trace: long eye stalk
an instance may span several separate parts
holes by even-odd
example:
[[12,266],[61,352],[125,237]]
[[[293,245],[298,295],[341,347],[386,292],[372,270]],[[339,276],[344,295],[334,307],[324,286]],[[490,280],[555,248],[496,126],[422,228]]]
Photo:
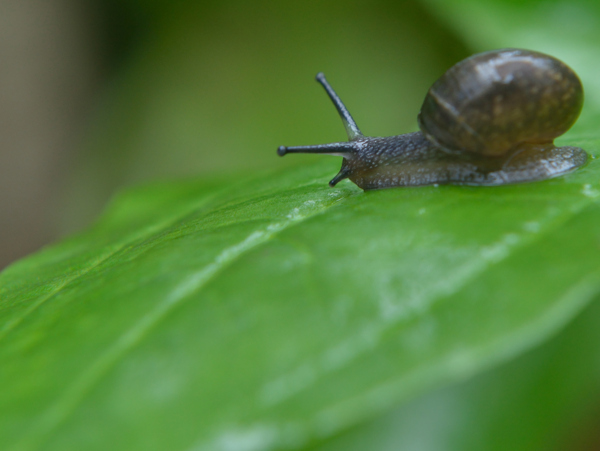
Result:
[[337,110],[342,120],[348,136],[349,141],[355,140],[363,136],[355,121],[338,95],[327,81],[324,74],[321,72],[316,75],[316,80],[323,86]]
[[342,142],[319,145],[285,147],[287,146],[280,146],[277,151],[279,156],[283,156],[289,153],[305,153],[324,154],[337,156],[341,156],[345,158],[350,158],[357,152],[358,148],[355,141],[363,136],[357,125],[344,104],[337,94],[327,81],[323,73],[318,73],[316,79],[324,88],[337,110],[341,118],[349,138],[349,142]]
[[283,156],[289,153],[305,153],[324,154],[336,156],[341,156],[349,159],[356,150],[356,146],[351,142],[342,142],[340,143],[333,143],[321,145],[303,146],[292,146],[288,147],[284,146],[280,146],[277,151],[279,156]]

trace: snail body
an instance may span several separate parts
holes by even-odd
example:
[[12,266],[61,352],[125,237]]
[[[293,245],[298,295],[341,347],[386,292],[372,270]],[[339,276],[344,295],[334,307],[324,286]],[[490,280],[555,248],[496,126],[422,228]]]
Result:
[[279,147],[278,154],[282,156],[288,153],[318,153],[343,156],[342,169],[330,182],[331,187],[347,177],[364,190],[403,186],[438,184],[497,185],[541,180],[562,175],[584,164],[587,160],[586,151],[576,147],[556,147],[552,141],[571,127],[579,115],[583,102],[583,89],[577,75],[565,64],[553,57],[537,52],[514,49],[506,49],[477,54],[456,64],[431,86],[425,98],[417,120],[422,131],[387,137],[367,137],[363,135],[343,103],[320,72],[316,78],[323,86],[338,110],[347,132],[349,141],[315,146]]

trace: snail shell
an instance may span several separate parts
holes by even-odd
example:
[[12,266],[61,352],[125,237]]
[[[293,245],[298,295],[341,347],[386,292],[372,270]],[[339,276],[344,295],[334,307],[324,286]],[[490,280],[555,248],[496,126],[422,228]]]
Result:
[[520,143],[549,143],[569,129],[577,120],[583,104],[583,88],[577,75],[566,65],[554,57],[537,52],[513,49],[482,53],[463,60],[451,68],[431,86],[425,98],[418,120],[421,131],[435,145],[450,152],[469,152],[493,156],[504,155]]

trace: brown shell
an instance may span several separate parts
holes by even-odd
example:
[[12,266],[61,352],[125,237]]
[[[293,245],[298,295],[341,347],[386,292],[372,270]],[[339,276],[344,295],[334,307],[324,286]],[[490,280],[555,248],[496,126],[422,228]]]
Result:
[[572,69],[557,59],[538,52],[514,49],[505,49],[477,54],[460,62],[451,68],[433,84],[427,94],[418,117],[419,125],[424,135],[435,145],[451,153],[464,151],[491,156],[502,156],[522,143],[549,143],[569,129],[579,116],[583,102],[583,89],[579,79]]

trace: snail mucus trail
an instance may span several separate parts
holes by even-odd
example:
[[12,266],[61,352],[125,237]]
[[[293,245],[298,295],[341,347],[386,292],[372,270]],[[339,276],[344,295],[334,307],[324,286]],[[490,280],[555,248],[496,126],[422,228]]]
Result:
[[389,137],[370,137],[364,136],[342,101],[320,72],[315,79],[322,85],[333,102],[343,122],[349,141],[310,146],[278,147],[278,154],[282,156],[291,153],[317,153],[344,157],[341,170],[328,184],[334,186],[346,177],[364,190],[402,186],[440,184],[483,185],[489,186],[534,181],[555,177],[574,170],[586,162],[588,153],[577,147],[556,147],[553,140],[568,130],[577,119],[583,104],[583,88],[576,74],[560,60],[538,52],[516,49],[503,49],[474,55],[456,64],[437,80],[428,91],[418,117],[420,131]]

